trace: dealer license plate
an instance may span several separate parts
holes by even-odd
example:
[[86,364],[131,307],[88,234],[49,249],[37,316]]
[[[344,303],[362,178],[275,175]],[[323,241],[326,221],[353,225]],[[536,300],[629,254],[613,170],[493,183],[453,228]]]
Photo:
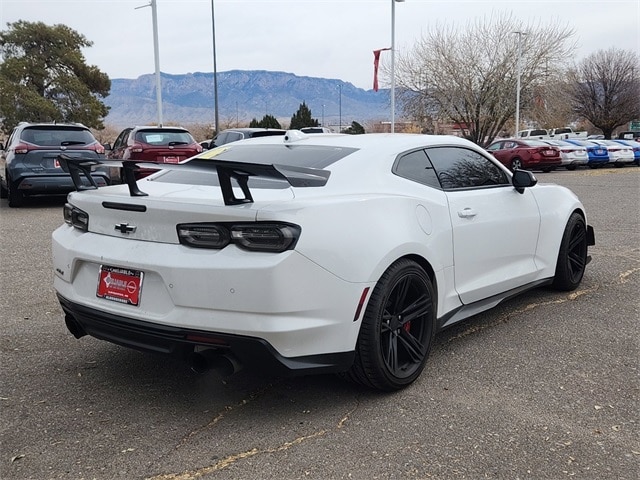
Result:
[[102,265],[100,268],[96,296],[105,299],[129,305],[138,306],[140,301],[143,276],[143,272],[126,268]]

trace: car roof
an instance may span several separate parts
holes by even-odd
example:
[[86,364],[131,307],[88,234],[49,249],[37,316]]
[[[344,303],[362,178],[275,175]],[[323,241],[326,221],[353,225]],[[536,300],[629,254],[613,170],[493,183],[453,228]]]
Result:
[[179,130],[187,132],[189,131],[185,128],[180,126],[157,126],[153,125],[147,126],[141,125],[143,126],[136,126],[131,128],[134,130],[161,130],[166,131]]
[[374,151],[378,154],[395,154],[405,151],[432,146],[441,146],[445,145],[470,147],[475,150],[485,152],[480,147],[468,140],[459,137],[446,135],[432,135],[401,133],[373,133],[357,135],[339,134],[306,134],[297,130],[290,130],[283,136],[253,137],[242,141],[224,145],[218,148],[223,148],[240,143],[245,145],[270,144],[346,147]]

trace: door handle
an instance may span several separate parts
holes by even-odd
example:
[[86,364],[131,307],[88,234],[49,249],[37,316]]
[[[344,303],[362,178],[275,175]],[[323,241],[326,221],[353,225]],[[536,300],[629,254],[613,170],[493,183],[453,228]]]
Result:
[[458,216],[461,218],[471,218],[475,217],[477,213],[473,209],[469,208],[464,208],[466,209],[460,210],[458,212]]

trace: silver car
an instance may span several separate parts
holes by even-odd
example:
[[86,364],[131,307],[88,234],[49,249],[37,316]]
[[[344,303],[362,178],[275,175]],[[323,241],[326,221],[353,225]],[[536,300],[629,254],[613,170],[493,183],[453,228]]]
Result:
[[588,162],[588,154],[586,148],[575,144],[560,140],[541,140],[550,145],[555,146],[560,150],[561,158],[561,166],[566,168],[568,170],[574,170],[579,166],[585,166]]

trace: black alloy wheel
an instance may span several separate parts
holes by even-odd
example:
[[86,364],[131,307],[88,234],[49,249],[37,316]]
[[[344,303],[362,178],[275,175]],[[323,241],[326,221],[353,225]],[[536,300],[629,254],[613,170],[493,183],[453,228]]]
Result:
[[569,219],[565,228],[559,251],[555,275],[553,283],[553,287],[559,290],[570,291],[576,289],[580,284],[584,274],[587,262],[587,256],[588,244],[586,226],[584,218],[579,213],[573,213]]
[[416,262],[406,259],[401,259],[390,267],[382,276],[373,291],[363,318],[356,348],[356,358],[350,371],[344,375],[349,379],[371,388],[389,391],[401,389],[412,383],[420,374],[424,367],[435,335],[436,313],[436,305],[434,291],[431,280],[424,270]]

